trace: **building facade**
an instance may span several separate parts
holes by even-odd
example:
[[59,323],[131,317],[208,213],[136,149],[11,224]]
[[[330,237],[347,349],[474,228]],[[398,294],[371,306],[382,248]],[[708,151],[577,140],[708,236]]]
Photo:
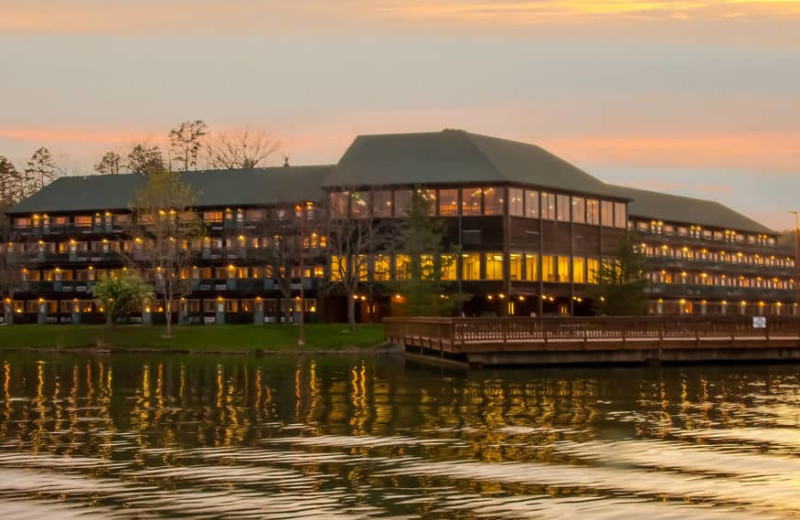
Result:
[[[648,258],[650,311],[655,314],[784,314],[797,312],[794,257],[777,246],[777,233],[717,203],[608,185],[536,146],[454,130],[431,133],[359,136],[336,165],[186,173],[182,176],[198,195],[196,209],[204,224],[204,235],[190,244],[195,260],[181,275],[189,289],[175,305],[177,321],[187,323],[259,323],[277,321],[304,311],[307,320],[344,320],[346,306],[336,266],[349,261],[359,263],[359,319],[376,319],[392,312],[393,281],[404,278],[410,258],[400,248],[366,249],[344,255],[332,248],[329,238],[343,219],[368,221],[370,227],[381,222],[403,222],[416,189],[430,202],[432,216],[445,222],[445,245],[452,251],[444,277],[450,290],[471,295],[463,310],[466,315],[592,315],[592,287],[601,258],[614,255],[621,238],[630,231]],[[18,285],[5,303],[4,321],[72,323],[101,321],[103,313],[90,294],[94,281],[135,264],[145,246],[130,235],[131,204],[146,178],[130,175],[61,178],[7,212],[12,233],[0,247],[18,270]],[[279,268],[271,256],[277,242],[291,236],[302,255]],[[145,309],[142,321],[159,320],[158,308]]]

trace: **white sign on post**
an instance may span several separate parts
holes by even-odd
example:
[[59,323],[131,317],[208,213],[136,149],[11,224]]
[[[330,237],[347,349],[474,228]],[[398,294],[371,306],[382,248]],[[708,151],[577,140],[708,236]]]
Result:
[[753,328],[762,329],[766,328],[767,324],[767,320],[766,317],[760,316],[754,316],[752,320],[752,324]]

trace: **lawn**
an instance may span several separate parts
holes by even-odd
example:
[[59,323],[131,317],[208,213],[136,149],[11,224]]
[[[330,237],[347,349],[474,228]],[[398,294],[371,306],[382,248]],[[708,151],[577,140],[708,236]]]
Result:
[[97,347],[133,349],[159,349],[170,350],[246,352],[250,351],[341,350],[350,347],[371,347],[384,342],[383,326],[373,324],[357,326],[356,331],[350,331],[345,324],[306,324],[306,346],[300,350],[296,345],[299,327],[289,325],[215,325],[174,327],[173,338],[163,338],[165,330],[163,326],[122,326],[112,329],[97,325],[16,325],[0,327],[0,348],[66,348]]

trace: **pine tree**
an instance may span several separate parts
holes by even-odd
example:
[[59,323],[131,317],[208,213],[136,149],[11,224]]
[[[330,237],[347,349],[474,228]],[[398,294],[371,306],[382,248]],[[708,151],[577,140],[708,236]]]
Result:
[[28,163],[24,173],[24,195],[27,196],[37,191],[54,180],[56,167],[49,151],[46,147],[41,147],[35,151]]
[[615,256],[601,261],[597,274],[597,285],[595,289],[596,310],[600,315],[617,316],[638,315],[647,314],[648,300],[645,290],[648,284],[646,276],[646,257],[643,252],[638,250],[630,233],[626,233],[619,243]]

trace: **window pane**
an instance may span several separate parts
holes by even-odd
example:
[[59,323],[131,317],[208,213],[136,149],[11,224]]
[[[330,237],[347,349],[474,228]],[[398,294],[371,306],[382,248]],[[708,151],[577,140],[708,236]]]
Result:
[[524,210],[523,190],[518,188],[509,188],[509,211],[510,215],[515,216],[523,216]]
[[368,217],[369,209],[369,192],[352,192],[351,209],[352,218],[364,218]]
[[557,197],[557,220],[569,222],[570,218],[570,199],[568,195],[563,195],[559,194]]
[[522,254],[518,253],[510,253],[509,257],[510,277],[511,280],[522,280]]
[[597,283],[598,272],[600,267],[598,259],[590,258],[587,261],[587,277],[588,283],[593,284]]
[[398,190],[394,192],[394,196],[395,216],[400,217],[407,216],[409,212],[411,206],[412,192],[411,190]]
[[448,189],[446,190],[439,190],[439,214],[443,216],[458,216],[458,189]]
[[[349,192],[332,192],[330,196],[331,206],[331,218],[345,218],[348,213],[348,204]],[[219,216],[220,221],[222,216],[220,212]]]
[[572,197],[572,214],[573,222],[578,223],[585,223],[585,210],[586,202],[585,198],[581,197]]
[[504,215],[504,203],[505,187],[490,187],[488,188],[484,188],[483,192],[484,196],[484,215]]
[[434,259],[433,255],[424,254],[420,256],[420,262],[421,278],[425,280],[433,279],[435,272],[435,266]]
[[538,255],[534,254],[525,254],[525,279],[529,281],[534,281],[538,280]]
[[542,218],[550,220],[554,220],[556,216],[556,201],[555,194],[550,193],[542,192],[541,197],[541,206]]
[[462,280],[480,280],[480,267],[481,257],[480,253],[470,253],[466,254],[462,254]]
[[437,199],[436,190],[428,189],[422,189],[417,191],[426,202],[428,206],[428,214],[432,216],[436,214],[437,203]]
[[538,191],[525,190],[525,216],[529,218],[539,218],[539,195]]
[[558,281],[564,283],[568,283],[570,280],[570,258],[565,256],[558,256]]
[[410,279],[411,275],[411,260],[409,255],[395,255],[395,280],[406,280]]
[[623,203],[618,203],[614,202],[614,221],[615,227],[622,228],[627,228],[626,205]]
[[376,255],[374,262],[374,279],[377,281],[388,281],[390,278],[390,258],[385,255]]
[[599,224],[599,200],[589,199],[587,201],[587,224]]
[[441,280],[452,281],[457,279],[457,259],[456,255],[449,254],[441,255]]
[[[338,255],[333,255],[331,258],[331,270],[330,277],[331,281],[342,281],[344,276],[346,273],[346,258]],[[201,276],[204,278],[208,278],[211,276]]]
[[368,281],[369,273],[369,259],[367,255],[358,255],[353,258],[356,263],[355,267],[357,268],[358,277],[359,281],[365,282]]
[[373,210],[375,218],[390,218],[392,215],[392,192],[387,190],[373,191]]
[[585,269],[586,267],[586,263],[584,258],[573,258],[573,281],[576,283],[585,283],[586,279]]
[[491,252],[486,254],[486,280],[503,280],[503,267],[504,255],[500,252]]
[[481,215],[481,196],[482,190],[479,188],[464,188],[462,191],[462,215]]
[[601,222],[603,226],[613,227],[613,203],[609,201],[601,201]]
[[556,282],[556,257],[550,256],[542,256],[542,277],[543,281],[548,282]]

